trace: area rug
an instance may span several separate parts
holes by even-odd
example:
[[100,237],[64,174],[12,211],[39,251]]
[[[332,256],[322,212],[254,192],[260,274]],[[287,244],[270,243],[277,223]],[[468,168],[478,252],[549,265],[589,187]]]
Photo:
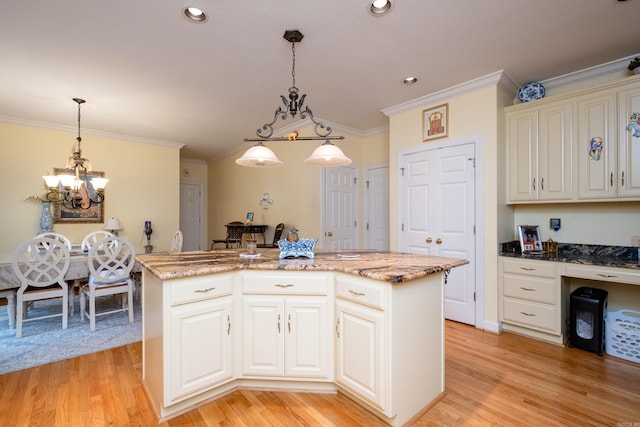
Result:
[[[15,330],[8,327],[8,316],[6,306],[0,306],[0,375],[49,363],[120,346],[140,341],[142,335],[140,302],[134,302],[134,323],[129,323],[127,311],[96,317],[96,332],[90,332],[88,318],[81,322],[76,297],[76,308],[75,315],[69,317],[67,330],[63,330],[61,326],[62,322],[60,317],[37,320],[23,324],[23,337],[17,340],[15,336]],[[30,314],[35,316],[45,314],[61,313],[61,300],[35,301],[34,307],[30,309]],[[118,297],[103,297],[97,304],[97,311],[108,310],[120,303]]]

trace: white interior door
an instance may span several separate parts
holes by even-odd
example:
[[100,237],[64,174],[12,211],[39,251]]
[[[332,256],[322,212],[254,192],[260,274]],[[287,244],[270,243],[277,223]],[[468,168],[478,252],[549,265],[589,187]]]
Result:
[[389,233],[389,167],[387,166],[369,168],[366,184],[367,206],[367,222],[366,226],[367,246],[368,249],[382,250],[390,250]]
[[180,183],[180,228],[183,233],[183,251],[193,251],[202,249],[202,223],[201,219],[202,213],[202,190],[200,184]]
[[357,235],[357,220],[358,210],[356,177],[357,173],[356,168],[351,166],[325,168],[324,182],[325,188],[324,196],[325,200],[324,229],[324,248],[337,250],[342,249],[354,249],[359,247]]
[[461,258],[469,260],[469,264],[451,270],[445,288],[445,318],[475,325],[475,174],[475,144],[464,144],[440,149],[428,149],[404,155],[401,161],[403,174],[401,178],[402,204],[402,224],[399,249],[406,252],[437,256]]

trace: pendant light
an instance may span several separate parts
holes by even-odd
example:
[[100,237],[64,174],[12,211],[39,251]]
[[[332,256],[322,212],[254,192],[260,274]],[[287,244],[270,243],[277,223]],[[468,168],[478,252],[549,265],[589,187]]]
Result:
[[[306,164],[317,166],[340,166],[350,164],[351,160],[336,146],[329,140],[343,140],[345,136],[331,136],[332,131],[331,127],[326,125],[315,118],[311,110],[305,103],[306,94],[299,95],[299,90],[295,84],[295,43],[300,42],[304,36],[299,30],[286,30],[283,36],[292,45],[292,85],[288,90],[288,98],[281,95],[282,106],[277,107],[274,113],[273,119],[270,123],[266,123],[256,131],[257,138],[245,138],[244,142],[257,142],[255,146],[248,149],[241,158],[237,159],[236,163],[243,166],[256,167],[281,167],[284,163],[278,159],[274,152],[264,145],[264,141],[291,141],[324,140],[325,142],[313,152],[311,156],[305,160]],[[297,131],[285,137],[273,137],[274,130],[273,125],[280,117],[283,121],[290,115],[294,118],[299,111],[301,119],[309,118],[314,124],[314,132],[316,136],[299,137]]]

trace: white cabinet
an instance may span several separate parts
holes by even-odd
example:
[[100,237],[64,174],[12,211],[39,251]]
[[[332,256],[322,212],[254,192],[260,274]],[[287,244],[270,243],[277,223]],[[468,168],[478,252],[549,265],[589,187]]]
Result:
[[386,363],[385,350],[386,331],[388,322],[385,317],[389,315],[389,293],[387,287],[354,281],[349,278],[337,277],[336,284],[336,335],[337,341],[336,382],[382,410],[387,409],[388,403],[387,394],[388,390],[387,375],[389,368]]
[[640,136],[633,137],[632,132],[625,130],[626,126],[629,125],[631,115],[635,113],[640,113],[640,84],[636,83],[621,87],[618,92],[619,112],[619,164],[620,170],[619,177],[618,197],[623,198],[632,198],[636,199],[640,198]]
[[577,97],[578,121],[577,139],[578,161],[578,200],[615,198],[617,194],[618,171],[617,164],[617,98],[615,89],[608,89],[584,95]]
[[195,392],[212,387],[221,382],[232,378],[231,343],[231,325],[232,298],[228,296],[209,301],[188,304],[172,308],[170,314],[171,336],[173,342],[170,359],[171,390],[170,397],[172,401]]
[[302,275],[284,275],[280,273],[271,274],[262,272],[259,276],[243,278],[242,315],[242,375],[247,376],[280,376],[311,379],[315,378],[327,380],[331,377],[331,364],[332,347],[325,344],[329,341],[330,322],[330,305],[328,301],[328,279],[326,275],[314,275],[310,273]]
[[524,202],[572,200],[573,194],[574,135],[573,120],[575,105],[571,100],[533,106],[521,107],[508,111],[506,116],[507,130],[507,174],[508,202],[513,203]]
[[500,261],[500,319],[504,324],[505,329],[509,330],[514,325],[517,332],[538,331],[542,334],[528,333],[530,335],[560,343],[562,342],[562,327],[561,323],[562,311],[560,278],[556,271],[556,262],[502,257]]

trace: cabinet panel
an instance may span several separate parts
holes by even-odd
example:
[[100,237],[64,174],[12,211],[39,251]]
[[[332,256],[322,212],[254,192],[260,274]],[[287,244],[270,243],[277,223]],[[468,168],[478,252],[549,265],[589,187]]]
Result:
[[578,122],[577,139],[578,161],[578,199],[614,198],[617,194],[617,168],[617,142],[616,133],[617,119],[616,90],[607,90],[591,94],[577,97]]
[[507,122],[508,144],[507,148],[508,194],[509,201],[537,200],[537,191],[534,186],[534,181],[537,177],[538,112],[536,108],[511,114],[508,114]]
[[573,183],[572,177],[573,169],[573,145],[574,132],[572,128],[573,124],[573,102],[563,102],[548,105],[539,108],[538,160],[538,180],[537,184],[539,200],[568,200],[572,199]]
[[520,299],[551,304],[555,304],[556,300],[555,295],[555,281],[554,279],[504,274],[503,279],[503,295]]
[[544,331],[556,333],[560,332],[556,327],[556,318],[560,318],[555,305],[549,305],[532,303],[521,300],[509,298],[504,298],[503,305],[503,313],[504,321],[508,321],[528,327]]
[[284,375],[284,301],[283,297],[254,296],[243,297],[242,306],[242,358],[243,374],[248,375],[257,375],[280,376]]
[[384,382],[384,350],[383,346],[384,340],[384,312],[344,301],[338,299],[336,303],[337,317],[338,351],[337,361],[336,382],[362,398],[383,409],[384,395],[386,388]]
[[503,258],[502,260],[503,272],[524,275],[529,275],[539,277],[555,277],[555,265],[552,263],[544,261],[530,260],[511,258]]
[[634,136],[632,131],[627,131],[626,126],[630,124],[630,116],[635,113],[640,113],[640,85],[635,84],[627,87],[622,87],[618,94],[619,104],[619,136],[620,146],[618,184],[618,196],[623,198],[640,197],[640,135]]
[[329,350],[330,328],[327,320],[329,316],[328,303],[326,298],[307,298],[297,297],[295,298],[287,298],[285,302],[285,308],[287,323],[285,341],[285,374],[289,376],[325,378],[329,377],[330,358],[333,354]]
[[181,397],[210,388],[225,380],[232,378],[231,339],[231,297],[214,301],[210,300],[203,302],[179,306],[172,309],[170,313],[171,341],[170,366],[170,392],[168,398],[170,402]]
[[226,295],[231,295],[232,291],[232,279],[230,275],[221,275],[217,276],[209,276],[175,280],[170,289],[171,295],[171,305],[175,305],[199,301],[218,297]]

